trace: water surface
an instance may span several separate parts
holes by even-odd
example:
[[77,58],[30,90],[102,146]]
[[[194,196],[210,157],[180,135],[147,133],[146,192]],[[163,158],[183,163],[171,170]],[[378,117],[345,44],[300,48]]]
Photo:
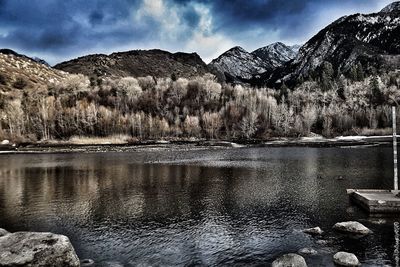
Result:
[[[389,265],[396,266],[395,242],[393,224],[399,217],[379,219],[372,218],[349,203],[345,188],[390,188],[392,184],[392,160],[390,148],[380,147],[356,148],[313,148],[285,147],[281,148],[250,148],[185,151],[146,151],[127,153],[92,153],[0,155],[0,226],[10,231],[49,231],[67,235],[71,240],[80,258],[93,258],[100,266],[115,262],[129,266],[268,266],[277,256],[306,247],[311,247],[319,251],[318,256],[306,257],[309,266],[333,266],[330,259],[335,251],[342,250],[355,253],[366,266]],[[330,230],[334,223],[346,220],[359,220],[372,229],[375,233],[365,238],[354,240],[337,234]],[[316,238],[303,234],[300,229],[319,226],[327,232],[320,238],[328,241],[328,245],[319,245]],[[340,175],[345,180],[337,180]]]

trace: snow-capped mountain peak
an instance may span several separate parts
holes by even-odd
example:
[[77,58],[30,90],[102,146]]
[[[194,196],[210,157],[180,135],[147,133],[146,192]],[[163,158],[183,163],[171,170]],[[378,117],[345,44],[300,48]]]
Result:
[[225,77],[226,80],[241,81],[250,79],[258,75],[274,69],[293,59],[297,54],[299,46],[290,47],[280,42],[277,42],[258,49],[250,53],[241,47],[237,46],[230,49],[212,61],[209,65],[210,69],[217,73],[217,76]]
[[260,74],[269,70],[272,66],[264,62],[262,59],[239,46],[237,46],[230,49],[222,54],[217,58],[212,61],[209,66],[213,71],[218,73],[223,76],[225,76],[225,79],[236,81],[240,81],[244,79],[249,79],[256,75]]
[[266,62],[274,67],[278,67],[291,60],[297,55],[297,51],[296,51],[290,47],[280,42],[277,42],[258,49],[251,53],[263,59]]
[[361,68],[366,70],[372,68],[385,70],[400,69],[400,38],[400,18],[399,14],[400,10],[400,1],[391,4],[384,8],[381,12],[368,14],[354,14],[340,18],[323,29],[302,46],[298,54],[288,65],[284,70],[280,69],[268,76],[265,75],[268,84],[273,84],[278,81],[284,80],[286,84],[293,82],[300,78],[309,78],[313,73],[317,73],[325,63],[329,63],[336,72],[342,74],[348,74],[354,66],[361,64]]
[[240,46],[236,46],[226,51],[225,53],[237,54],[244,53],[248,53],[245,49]]

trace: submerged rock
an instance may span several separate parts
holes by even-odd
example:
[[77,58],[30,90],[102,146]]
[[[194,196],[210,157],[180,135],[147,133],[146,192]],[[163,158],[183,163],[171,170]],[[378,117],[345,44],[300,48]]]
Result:
[[7,235],[8,234],[10,233],[4,229],[0,228],[0,237],[3,236]]
[[334,229],[341,232],[357,235],[366,235],[371,233],[372,231],[366,227],[362,224],[358,222],[354,221],[349,221],[347,222],[343,222],[337,223],[333,226],[333,230]]
[[307,265],[304,258],[301,256],[297,254],[291,253],[283,255],[282,256],[278,258],[272,263],[272,267],[307,267]]
[[319,253],[315,250],[311,248],[303,248],[299,250],[298,253],[302,255],[315,255]]
[[315,228],[311,228],[303,230],[303,232],[311,235],[321,235],[323,232],[320,227],[313,227]]
[[93,260],[91,259],[84,259],[80,261],[80,262],[81,265],[79,266],[84,267],[95,266],[95,264]]
[[373,224],[380,225],[386,224],[388,223],[387,220],[380,218],[382,219],[371,219],[371,217],[368,221],[368,222]]
[[23,232],[15,232],[0,237],[0,266],[53,266],[80,267],[80,262],[69,240],[66,236],[49,233]]
[[109,261],[111,262],[107,262],[103,263],[104,267],[124,267],[124,265],[122,263],[114,261]]
[[315,242],[319,245],[325,246],[326,245],[329,243],[327,240],[324,240],[320,239],[322,240],[318,240]]
[[338,252],[333,256],[333,260],[335,264],[342,266],[360,266],[360,263],[358,259],[354,254],[345,252]]

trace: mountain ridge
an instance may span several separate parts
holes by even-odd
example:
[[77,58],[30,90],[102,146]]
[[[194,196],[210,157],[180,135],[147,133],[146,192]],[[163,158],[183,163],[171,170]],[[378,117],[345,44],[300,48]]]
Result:
[[29,89],[27,88],[36,89],[42,87],[46,87],[51,83],[56,83],[61,81],[68,77],[69,74],[59,70],[52,68],[45,64],[38,62],[31,58],[9,49],[0,51],[0,97],[3,92],[7,92],[13,89]]
[[276,87],[283,83],[288,84],[292,84],[299,80],[314,78],[320,74],[325,63],[330,64],[336,75],[343,74],[349,75],[352,70],[357,64],[370,73],[380,70],[391,70],[400,68],[400,19],[399,12],[400,2],[394,2],[380,12],[365,14],[358,13],[351,15],[342,17],[322,29],[301,47],[298,54],[294,59],[283,66],[272,71],[262,74],[261,78],[255,77],[251,82],[255,84]]
[[[388,5],[378,12],[369,14],[362,14],[358,13],[342,17],[322,29],[302,46],[297,45],[289,46],[280,42],[273,43],[250,52],[239,46],[232,47],[214,59],[207,65],[197,53],[187,53],[181,52],[173,53],[159,49],[141,50],[132,50],[108,54],[94,54],[83,56],[56,64],[53,68],[72,73],[83,74],[90,77],[107,77],[146,76],[175,78],[180,77],[189,78],[203,75],[210,72],[216,75],[219,81],[238,83],[249,83],[253,85],[266,85],[279,88],[281,83],[292,84],[300,80],[318,77],[321,73],[324,64],[329,64],[336,75],[350,73],[355,65],[359,65],[366,71],[371,73],[377,70],[393,69],[400,68],[400,0]],[[27,59],[47,65],[44,61],[26,56],[9,49],[1,49],[0,53],[8,54]]]
[[296,51],[289,46],[288,46],[281,42],[277,42],[257,49],[252,52],[251,53],[256,55],[274,67],[278,67],[291,60],[297,55]]
[[255,75],[262,73],[273,67],[262,60],[262,59],[239,46],[236,46],[223,53],[215,59],[212,60],[208,66],[214,73],[217,72],[218,77],[224,76],[224,79],[230,82],[235,82],[239,81],[243,79],[248,79]]
[[293,59],[297,53],[288,46],[280,42],[277,42],[257,49],[252,52],[248,52],[240,46],[236,46],[226,51],[216,58],[217,59],[212,60],[208,66],[212,72],[217,73],[217,76],[229,82],[244,82],[254,77],[270,71],[282,65],[288,61]]
[[47,66],[47,67],[51,67],[46,61],[40,58],[36,57],[30,57],[23,54],[18,53],[15,51],[11,49],[5,48],[1,49],[0,50],[0,54],[11,55],[18,57],[24,58]]
[[185,53],[181,52],[173,53],[158,49],[153,49],[149,50],[132,50],[121,52],[115,52],[108,55],[104,54],[95,54],[79,57],[71,60],[65,61],[55,65],[54,68],[73,73],[81,73],[90,77],[95,76],[99,77],[106,76],[116,77],[133,76],[143,76],[166,77],[176,76],[177,77],[193,77],[198,75],[202,75],[208,72],[207,66],[197,53]]

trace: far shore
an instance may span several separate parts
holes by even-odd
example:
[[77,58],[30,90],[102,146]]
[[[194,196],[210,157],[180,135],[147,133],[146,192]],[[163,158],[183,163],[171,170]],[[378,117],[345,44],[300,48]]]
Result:
[[254,139],[246,140],[175,140],[171,141],[167,140],[150,140],[131,142],[99,142],[95,138],[94,142],[77,143],[76,142],[56,140],[17,144],[9,143],[0,145],[0,154],[25,153],[57,153],[80,152],[124,152],[150,150],[185,150],[208,149],[256,147],[345,147],[349,148],[363,146],[383,146],[391,145],[392,141],[392,136],[341,136],[333,138],[326,138],[318,136],[319,137],[283,138],[274,138],[267,140],[258,140]]

